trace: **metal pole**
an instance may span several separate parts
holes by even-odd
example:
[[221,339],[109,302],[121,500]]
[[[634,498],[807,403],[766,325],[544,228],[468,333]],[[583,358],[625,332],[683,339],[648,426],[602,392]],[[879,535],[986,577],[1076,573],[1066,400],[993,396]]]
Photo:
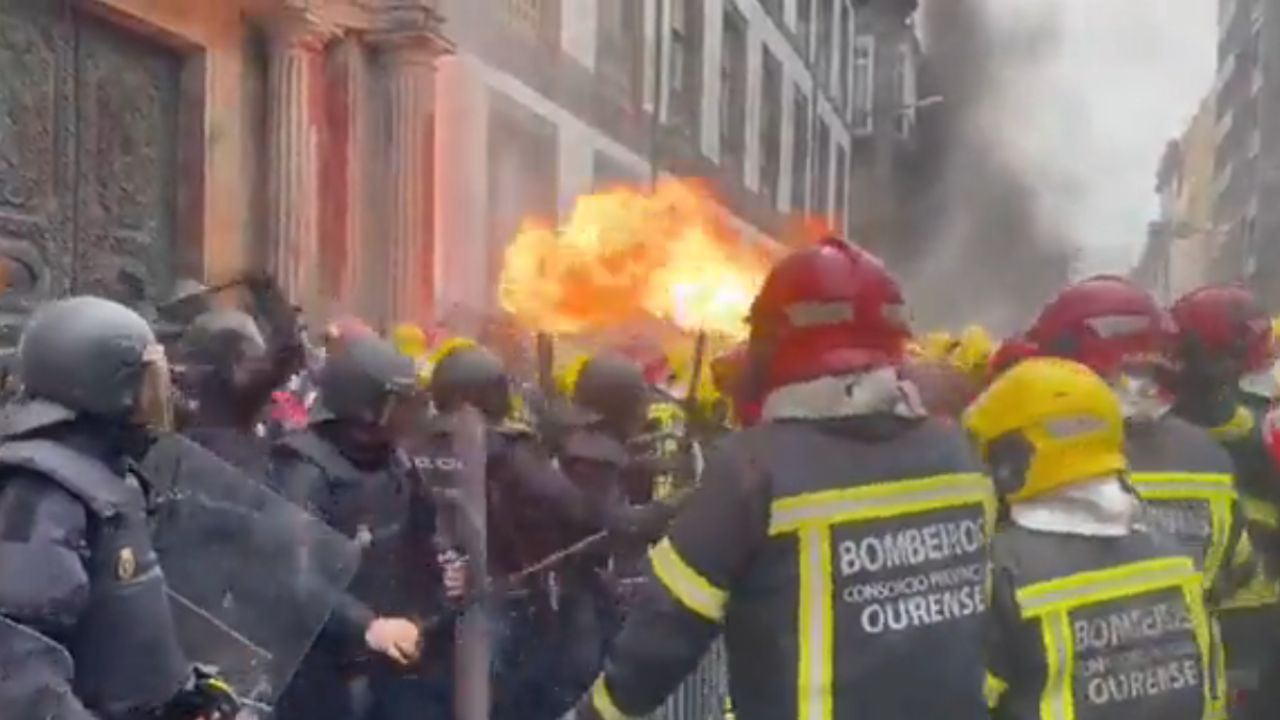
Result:
[[660,148],[661,116],[664,103],[663,55],[666,35],[666,26],[665,9],[667,0],[655,0],[655,24],[654,28],[655,48],[653,61],[654,93],[651,126],[650,165],[650,190],[655,189],[658,181]]

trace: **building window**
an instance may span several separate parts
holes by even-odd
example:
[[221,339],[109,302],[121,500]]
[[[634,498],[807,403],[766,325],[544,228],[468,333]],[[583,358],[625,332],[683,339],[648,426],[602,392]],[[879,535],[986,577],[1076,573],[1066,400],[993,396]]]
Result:
[[701,65],[701,21],[703,10],[702,0],[671,0],[670,9],[672,14],[669,20],[670,63],[669,116],[672,121],[691,130],[695,126],[700,105]]
[[831,82],[831,60],[835,29],[834,24],[833,12],[835,0],[818,0],[818,15],[817,26],[818,36],[816,44],[815,76],[819,85],[829,87]]
[[533,39],[540,40],[554,47],[559,47],[559,10],[560,0],[505,0],[505,8],[504,19],[511,30]]
[[853,69],[854,79],[853,118],[852,127],[854,134],[865,135],[872,133],[874,129],[874,109],[875,89],[874,84],[875,74],[874,70],[875,58],[875,37],[870,35],[858,35],[854,41]]
[[810,46],[810,30],[812,23],[812,4],[813,0],[797,0],[797,18],[795,30],[800,46],[802,56],[808,58]]
[[830,180],[830,132],[825,120],[819,118],[817,122],[817,141],[815,149],[816,156],[815,171],[816,176],[814,184],[816,197],[812,199],[811,205],[814,214],[829,217],[831,207],[829,194]]
[[848,206],[847,187],[847,179],[848,171],[847,164],[848,154],[844,145],[836,144],[835,171],[835,181],[834,186],[835,194],[834,213],[831,222],[832,227],[844,229],[847,225],[847,210]]
[[810,129],[809,100],[797,87],[793,102],[792,170],[791,209],[797,212],[807,211],[808,191],[808,164],[810,148]]
[[730,168],[740,170],[744,147],[746,110],[746,70],[747,64],[746,19],[728,2],[725,11],[721,60],[720,131],[722,164]]
[[896,133],[903,138],[909,138],[915,125],[917,96],[915,59],[913,46],[905,42],[897,48],[894,77],[894,95],[896,107],[894,111],[894,124]]
[[642,59],[642,4],[623,0],[599,0],[598,13],[598,57],[597,70],[608,85],[619,90],[631,106],[637,107],[641,100],[641,84],[643,76]]
[[674,92],[679,93],[684,91],[686,78],[687,28],[687,10],[685,0],[670,0],[670,9],[671,15],[669,19],[670,37],[671,87]]
[[763,50],[763,67],[761,109],[761,190],[768,198],[772,208],[777,208],[779,201],[778,188],[780,183],[781,133],[782,100],[781,93],[781,63],[767,45]]
[[852,7],[846,3],[843,6],[843,21],[839,23],[840,39],[837,49],[838,66],[835,81],[836,91],[840,106],[847,109],[849,105],[849,88],[850,66],[852,55],[853,24],[854,20]]

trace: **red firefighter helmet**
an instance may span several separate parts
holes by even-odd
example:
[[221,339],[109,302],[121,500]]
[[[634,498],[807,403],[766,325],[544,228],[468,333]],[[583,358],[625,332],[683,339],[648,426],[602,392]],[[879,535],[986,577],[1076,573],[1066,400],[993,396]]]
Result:
[[904,317],[902,292],[897,282],[878,258],[855,246],[831,237],[813,247],[795,252],[778,263],[769,274],[753,304],[750,315],[753,384],[761,397],[776,387],[826,376],[902,363],[910,331]]
[[1239,369],[1246,373],[1265,370],[1274,358],[1273,337],[1271,321],[1262,306],[1248,289],[1240,285],[1211,285],[1194,290],[1177,300],[1170,310],[1178,329],[1178,349],[1185,361],[1189,354],[1239,363]]
[[998,376],[1023,360],[1035,356],[1038,351],[1037,346],[1023,335],[1016,335],[1003,340],[993,353],[988,365],[988,371],[987,382],[992,381]]
[[1039,353],[1072,359],[1089,367],[1103,377],[1111,377],[1132,359],[1167,361],[1174,330],[1169,316],[1148,292],[1126,278],[1101,274],[1065,288],[1045,306],[1027,334],[1027,339],[1035,344]]

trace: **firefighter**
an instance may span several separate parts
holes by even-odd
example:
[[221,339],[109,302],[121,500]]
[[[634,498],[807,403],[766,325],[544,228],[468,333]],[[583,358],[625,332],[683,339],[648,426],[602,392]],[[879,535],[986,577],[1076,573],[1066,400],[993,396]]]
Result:
[[1247,586],[1225,600],[1221,622],[1228,653],[1228,684],[1236,704],[1244,706],[1238,715],[1246,717],[1275,717],[1275,699],[1263,700],[1254,691],[1274,684],[1262,680],[1263,668],[1280,654],[1276,628],[1280,587],[1276,580],[1280,562],[1280,524],[1277,520],[1276,492],[1280,474],[1268,455],[1263,434],[1268,403],[1253,393],[1248,379],[1269,369],[1273,356],[1270,320],[1250,292],[1239,285],[1201,287],[1179,299],[1170,310],[1178,329],[1175,347],[1177,371],[1171,383],[1175,396],[1174,413],[1208,430],[1226,449],[1233,461],[1235,478],[1247,520],[1249,541],[1261,560],[1262,569]]
[[995,510],[994,491],[960,427],[935,421],[905,393],[898,371],[909,338],[898,284],[875,256],[842,241],[830,239],[784,258],[769,274],[750,311],[750,376],[764,402],[761,423],[723,439],[709,457],[701,482],[667,534],[650,552],[651,581],[612,648],[605,669],[577,709],[581,718],[641,717],[654,710],[693,668],[719,633],[725,633],[734,714],[742,720],[769,718],[985,719],[983,631],[989,530]]
[[1125,484],[1124,419],[1119,399],[1101,378],[1083,365],[1060,358],[1032,358],[1003,373],[968,409],[963,420],[989,466],[998,491],[1010,506],[1009,518],[994,537],[991,615],[988,625],[989,700],[999,720],[1036,720],[1124,718],[1128,720],[1203,720],[1211,708],[1210,637],[1201,576],[1178,543],[1141,523],[1141,503]]
[[[1040,354],[1062,357],[1082,363],[1106,380],[1118,395],[1125,418],[1125,452],[1129,467],[1128,481],[1146,503],[1145,522],[1178,540],[1202,572],[1215,622],[1220,601],[1236,590],[1236,585],[1254,569],[1246,547],[1241,546],[1245,524],[1233,478],[1231,458],[1206,431],[1169,412],[1173,399],[1162,384],[1171,369],[1172,320],[1149,293],[1125,278],[1098,275],[1064,289],[1044,307],[1026,336]],[[1224,716],[1226,699],[1220,638],[1214,626],[1214,717]]]

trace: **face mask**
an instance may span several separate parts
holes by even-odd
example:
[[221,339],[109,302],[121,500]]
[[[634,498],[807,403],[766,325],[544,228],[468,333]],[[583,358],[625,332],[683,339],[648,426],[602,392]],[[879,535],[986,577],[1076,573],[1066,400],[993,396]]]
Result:
[[1122,372],[1112,384],[1113,389],[1120,401],[1123,414],[1126,420],[1140,422],[1153,422],[1161,418],[1169,411],[1172,403],[1170,396],[1162,389],[1156,379],[1152,375]]

